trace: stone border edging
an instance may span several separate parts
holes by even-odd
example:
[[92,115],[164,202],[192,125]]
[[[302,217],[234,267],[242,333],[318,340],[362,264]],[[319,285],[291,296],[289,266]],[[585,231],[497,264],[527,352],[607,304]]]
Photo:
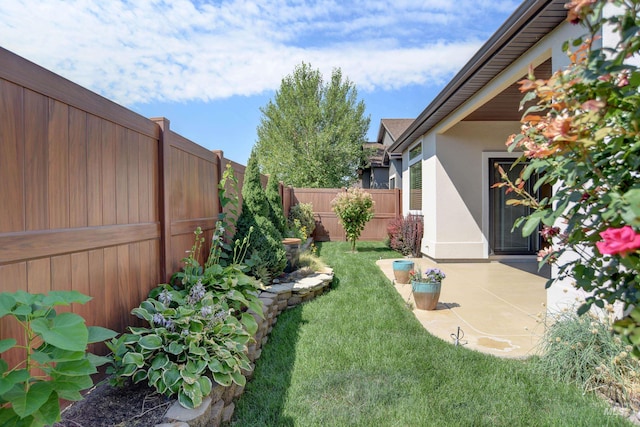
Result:
[[[259,298],[263,305],[264,319],[253,313],[259,327],[254,337],[254,342],[248,346],[247,354],[251,362],[252,370],[242,373],[249,382],[252,378],[256,360],[260,357],[263,345],[267,344],[268,336],[282,311],[313,299],[328,290],[333,279],[333,270],[327,267],[325,271],[316,273],[292,282],[274,284],[259,292]],[[166,413],[162,423],[154,427],[191,427],[218,426],[231,420],[235,409],[235,400],[242,395],[244,388],[233,383],[227,387],[215,384],[210,395],[203,399],[203,403],[198,408],[188,409],[181,406],[176,400]]]

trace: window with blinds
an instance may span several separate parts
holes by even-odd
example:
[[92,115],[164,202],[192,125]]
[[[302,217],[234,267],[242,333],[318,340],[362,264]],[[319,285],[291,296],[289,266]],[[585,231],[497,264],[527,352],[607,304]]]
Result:
[[418,161],[409,167],[410,183],[409,210],[422,210],[422,162]]

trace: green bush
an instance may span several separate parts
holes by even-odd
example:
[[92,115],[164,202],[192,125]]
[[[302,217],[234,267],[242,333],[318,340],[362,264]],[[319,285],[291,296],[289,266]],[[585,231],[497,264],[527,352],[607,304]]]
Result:
[[275,177],[272,174],[269,178],[265,193],[269,206],[269,217],[276,228],[281,235],[285,235],[286,221],[282,206],[282,199],[279,192],[279,183]]
[[249,246],[248,257],[244,260],[250,268],[250,274],[267,284],[273,278],[282,274],[286,265],[286,253],[282,241],[282,235],[272,223],[269,216],[269,203],[261,185],[259,169],[253,152],[248,161],[242,192],[243,199],[242,210],[236,225],[236,233],[233,239],[241,241],[249,236],[251,229],[253,231],[249,240]]
[[374,216],[374,203],[371,195],[359,188],[351,188],[346,191],[340,193],[332,200],[331,205],[346,233],[347,239],[351,244],[352,253],[356,251],[356,242],[365,226]]
[[298,203],[290,208],[287,224],[288,224],[288,228],[292,237],[296,237],[301,238],[304,242],[310,236],[312,236],[316,226],[312,203]]
[[247,264],[250,268],[250,274],[267,285],[271,280],[277,277],[285,270],[287,261],[284,247],[282,243],[282,238],[272,223],[268,218],[258,216],[254,218],[255,228],[251,236],[251,248],[249,252],[250,258],[246,260]]
[[0,426],[36,426],[51,425],[60,420],[59,399],[74,401],[83,400],[80,392],[93,386],[91,375],[97,373],[97,367],[111,360],[108,358],[96,356],[86,351],[88,344],[100,342],[115,336],[115,332],[101,327],[91,326],[87,327],[83,318],[77,314],[69,312],[56,313],[54,306],[67,306],[73,303],[87,303],[91,298],[76,291],[52,291],[47,294],[32,294],[22,291],[12,293],[4,292],[0,293],[0,319],[6,316],[14,318],[23,329],[26,342],[23,346],[19,346],[14,338],[0,339],[0,354],[15,347],[24,352],[24,359],[10,370],[6,361],[0,359]]
[[585,392],[596,391],[625,406],[631,406],[632,402],[637,399],[636,393],[640,384],[640,364],[631,354],[633,347],[611,332],[612,322],[607,318],[601,319],[590,312],[581,316],[576,315],[575,310],[568,310],[552,316],[548,319],[543,340],[541,342],[541,356],[532,363],[533,368],[541,374],[548,375],[560,382],[573,383],[583,388]]

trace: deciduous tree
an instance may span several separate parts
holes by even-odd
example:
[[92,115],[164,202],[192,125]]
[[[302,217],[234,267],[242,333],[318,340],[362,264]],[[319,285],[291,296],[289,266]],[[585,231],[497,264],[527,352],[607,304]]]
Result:
[[355,85],[343,77],[340,69],[334,69],[329,82],[325,84],[319,70],[312,69],[311,65],[303,63],[296,67],[293,73],[283,78],[280,89],[276,93],[274,99],[261,109],[263,115],[257,130],[258,138],[255,148],[258,162],[262,172],[295,187],[332,188],[347,186],[357,178],[357,170],[363,159],[363,146],[371,119],[365,115],[365,102],[357,100],[357,91]]

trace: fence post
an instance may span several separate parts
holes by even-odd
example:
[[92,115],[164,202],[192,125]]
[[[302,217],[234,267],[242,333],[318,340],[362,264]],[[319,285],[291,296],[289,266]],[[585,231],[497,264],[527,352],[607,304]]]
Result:
[[171,268],[171,220],[170,180],[171,176],[170,163],[170,144],[169,142],[170,122],[167,118],[161,117],[152,119],[160,128],[158,157],[159,173],[159,215],[161,232],[160,245],[160,274],[163,282],[170,280]]
[[[218,212],[219,214],[223,213],[223,209],[222,204],[219,197],[219,184],[221,183],[224,171],[226,167],[224,160],[224,155],[222,150],[212,150],[212,151],[216,157],[217,163],[216,189],[217,193],[218,201]],[[217,218],[220,219],[220,217]]]

